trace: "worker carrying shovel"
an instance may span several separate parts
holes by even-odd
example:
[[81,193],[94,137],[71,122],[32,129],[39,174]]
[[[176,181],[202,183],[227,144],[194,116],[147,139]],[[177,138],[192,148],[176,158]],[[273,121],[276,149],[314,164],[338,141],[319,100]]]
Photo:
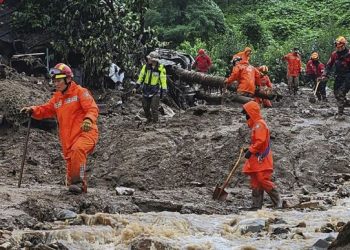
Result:
[[99,110],[93,98],[88,90],[75,83],[72,79],[73,75],[71,68],[62,63],[58,63],[54,68],[50,69],[50,74],[56,89],[56,91],[48,102],[42,105],[21,108],[21,112],[29,113],[33,118],[38,119],[51,118],[56,117],[59,125],[59,134],[64,156],[66,161],[66,183],[69,187],[69,192],[76,194],[87,192],[86,167],[86,163],[87,155],[92,152],[97,142],[98,136],[98,129],[96,123]]
[[264,191],[269,194],[275,208],[282,208],[282,202],[279,193],[276,188],[275,184],[270,180],[273,172],[273,161],[270,140],[270,132],[266,123],[263,119],[260,112],[260,105],[253,101],[251,101],[243,105],[243,109],[242,113],[246,115],[247,123],[251,131],[251,142],[249,147],[245,149],[245,153],[244,157],[247,159],[243,168],[243,173],[250,176],[251,180],[252,196],[252,209],[262,209]]

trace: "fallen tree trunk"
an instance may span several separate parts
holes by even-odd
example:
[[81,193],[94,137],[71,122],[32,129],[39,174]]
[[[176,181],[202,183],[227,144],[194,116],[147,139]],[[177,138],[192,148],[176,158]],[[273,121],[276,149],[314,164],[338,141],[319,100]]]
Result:
[[181,68],[177,66],[173,66],[172,68],[174,72],[180,79],[180,80],[193,82],[210,87],[217,88],[223,88],[225,85],[224,80],[225,82],[225,77],[216,76],[205,74],[193,71],[189,71]]
[[[172,69],[174,72],[181,80],[189,82],[194,82],[206,86],[214,88],[224,88],[226,84],[225,83],[225,78],[223,77],[210,75],[197,72],[193,71],[189,71],[181,68],[177,66],[173,66]],[[279,101],[283,97],[276,88],[273,89],[261,87],[263,88],[257,88],[255,92],[255,97],[266,99]],[[242,96],[236,95],[233,100],[240,103],[246,103],[246,97]]]
[[209,105],[219,105],[223,104],[224,101],[228,101],[237,103],[244,104],[248,102],[253,100],[253,98],[243,96],[233,93],[228,94],[230,95],[218,96],[213,96],[206,94],[202,92],[198,92],[197,94],[196,92],[196,98],[201,100],[205,100]]

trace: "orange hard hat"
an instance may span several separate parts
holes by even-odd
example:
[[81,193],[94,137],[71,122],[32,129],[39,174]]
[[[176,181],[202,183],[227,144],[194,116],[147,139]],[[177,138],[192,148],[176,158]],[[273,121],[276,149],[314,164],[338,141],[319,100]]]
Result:
[[199,49],[198,52],[198,54],[203,55],[205,53],[204,49]]
[[263,66],[258,67],[258,70],[263,73],[266,74],[267,74],[269,70],[267,66],[265,65],[261,65]]
[[51,68],[49,72],[51,76],[52,79],[60,79],[69,77],[73,77],[73,73],[70,67],[63,63],[57,63],[54,68]]
[[313,52],[311,55],[311,59],[314,60],[318,60],[319,58],[319,54],[317,52]]

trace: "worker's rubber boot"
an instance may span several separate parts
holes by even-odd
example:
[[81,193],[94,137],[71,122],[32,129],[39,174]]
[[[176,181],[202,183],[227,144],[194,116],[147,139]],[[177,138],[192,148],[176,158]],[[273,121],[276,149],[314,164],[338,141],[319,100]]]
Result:
[[73,178],[72,181],[71,185],[69,185],[68,191],[73,194],[80,194],[85,191],[86,192],[84,189],[86,189],[86,187],[84,187],[83,182],[80,178]]
[[350,107],[350,100],[346,99],[344,105],[344,107]]
[[337,114],[335,116],[335,120],[340,121],[346,120],[345,119],[345,117],[343,113],[343,108],[342,110],[340,109],[339,109]]
[[269,195],[271,199],[274,206],[274,208],[279,208],[277,209],[283,208],[283,203],[280,197],[280,195],[278,191],[274,188],[273,189],[266,193],[270,194]]
[[264,190],[258,189],[253,189],[252,192],[252,205],[250,209],[249,210],[253,211],[258,210],[262,208],[263,202]]

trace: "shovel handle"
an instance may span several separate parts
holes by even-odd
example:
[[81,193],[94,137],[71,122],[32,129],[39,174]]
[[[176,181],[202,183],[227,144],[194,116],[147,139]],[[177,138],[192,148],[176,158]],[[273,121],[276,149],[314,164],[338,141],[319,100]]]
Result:
[[28,124],[26,137],[24,146],[24,150],[22,158],[21,168],[18,184],[18,188],[22,187],[21,186],[22,178],[24,169],[24,165],[27,151],[27,149],[29,138],[31,123],[31,116],[29,116],[29,119]]
[[317,80],[316,86],[313,94],[316,95],[319,85],[321,81],[319,80]]
[[222,190],[227,186],[234,173],[235,172],[242,157],[243,151],[245,149],[241,148],[240,151],[240,153],[238,159],[232,169],[224,183],[222,187]]

